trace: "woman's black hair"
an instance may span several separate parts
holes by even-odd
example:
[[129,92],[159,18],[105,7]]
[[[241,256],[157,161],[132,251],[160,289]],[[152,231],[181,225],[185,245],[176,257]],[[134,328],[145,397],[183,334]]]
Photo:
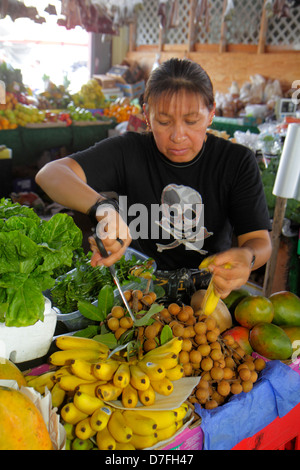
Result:
[[144,96],[144,101],[147,105],[150,99],[154,103],[161,95],[170,96],[179,91],[182,90],[193,93],[200,94],[205,104],[210,111],[214,105],[214,99],[213,86],[210,78],[205,70],[197,63],[187,59],[171,58],[152,71],[146,85]]

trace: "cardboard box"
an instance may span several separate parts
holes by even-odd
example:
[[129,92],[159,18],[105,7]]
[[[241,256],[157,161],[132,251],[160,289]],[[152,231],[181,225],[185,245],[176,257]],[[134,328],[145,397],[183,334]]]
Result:
[[124,65],[115,65],[105,74],[107,75],[114,78],[118,83],[126,84],[131,75],[130,72],[129,67]]
[[93,78],[97,80],[100,85],[104,90],[114,88],[116,87],[116,81],[114,78],[107,75],[103,75],[99,74],[101,75],[93,75]]
[[131,99],[137,98],[144,92],[145,88],[145,81],[143,80],[133,84],[119,84],[119,86],[125,97],[129,97]]

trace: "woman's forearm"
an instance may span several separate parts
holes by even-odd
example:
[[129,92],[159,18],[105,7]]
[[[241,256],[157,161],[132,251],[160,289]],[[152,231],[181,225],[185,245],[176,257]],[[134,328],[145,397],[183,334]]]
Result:
[[96,201],[99,197],[98,193],[86,184],[85,174],[79,165],[73,160],[69,158],[65,158],[47,164],[40,170],[36,176],[36,182],[52,200],[69,208],[83,213],[87,213],[89,209]]
[[265,264],[271,256],[272,248],[270,237],[268,231],[259,231],[257,232],[253,232],[249,234],[244,235],[238,238],[238,243],[240,248],[248,248],[251,253],[255,256],[255,262],[251,270],[257,269]]

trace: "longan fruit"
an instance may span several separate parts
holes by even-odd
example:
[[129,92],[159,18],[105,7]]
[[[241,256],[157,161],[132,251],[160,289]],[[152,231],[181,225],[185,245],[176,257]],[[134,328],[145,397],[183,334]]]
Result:
[[189,353],[186,351],[180,351],[179,356],[179,363],[183,365],[187,364],[188,362],[189,364]]
[[114,333],[116,339],[118,340],[125,331],[127,331],[127,330],[121,327],[119,327]]
[[234,395],[240,394],[243,390],[243,388],[241,384],[242,383],[236,382],[231,384],[231,393]]
[[207,326],[207,330],[211,331],[212,330],[216,327],[216,321],[212,316],[208,316],[205,320],[206,326]]
[[177,337],[183,337],[184,331],[184,326],[177,323],[177,324],[174,325],[172,329],[173,335]]
[[141,290],[137,289],[136,289],[132,291],[132,297],[134,297],[138,299],[139,300],[141,300],[142,299],[144,294],[143,293]]
[[213,361],[218,361],[222,359],[223,358],[223,354],[221,350],[216,349],[212,349],[210,353],[210,356]]
[[194,338],[194,340],[198,346],[199,345],[207,344],[207,339],[205,334],[196,334]]
[[144,341],[143,346],[144,351],[147,352],[156,348],[157,345],[154,339],[148,339]]
[[169,303],[168,310],[171,315],[178,316],[176,315],[180,312],[181,308],[178,304],[174,303],[171,303],[170,305]]
[[119,319],[124,316],[125,312],[124,308],[120,306],[113,306],[111,310],[111,311],[112,316]]
[[262,371],[266,366],[266,365],[265,361],[262,358],[258,358],[254,360],[255,370],[258,372]]
[[132,301],[132,291],[128,290],[126,290],[125,292],[124,290],[124,295],[126,300],[129,302],[131,299]]
[[205,371],[209,371],[211,370],[213,366],[213,362],[211,358],[210,357],[206,357],[202,359],[200,365],[202,370]]
[[129,317],[123,316],[125,317],[123,317],[119,320],[120,324],[120,328],[121,327],[125,329],[128,329],[132,327],[133,325],[133,320]]
[[208,410],[214,409],[218,407],[218,402],[217,404],[216,400],[210,400],[205,403],[205,409],[209,409]]
[[212,349],[216,349],[221,350],[221,344],[217,341],[210,343],[211,350]]
[[253,387],[253,382],[250,380],[246,381],[242,381],[242,387],[244,392],[247,393],[251,391]]
[[170,313],[167,308],[163,308],[163,310],[161,310],[159,314],[162,319],[167,323],[169,323],[170,322],[172,318],[170,314]]
[[153,302],[153,301],[152,297],[148,294],[144,295],[143,295],[142,299],[140,299],[142,303],[146,305],[147,306],[151,305]]
[[196,334],[199,335],[205,334],[207,330],[207,325],[203,322],[199,322],[199,321],[195,323],[194,328]]
[[157,296],[155,292],[151,291],[147,294],[152,298],[152,303],[156,301],[155,300],[157,299]]
[[232,346],[235,342],[234,338],[231,335],[227,334],[223,336],[223,340],[227,345],[232,347]]
[[209,382],[201,377],[201,378],[196,388],[203,388],[207,390],[209,389]]
[[194,326],[197,320],[196,319],[193,315],[191,316],[189,316],[187,320],[185,322],[186,325],[189,326]]
[[187,305],[184,305],[181,310],[189,314],[190,317],[194,315],[194,310],[191,306]]
[[203,371],[205,372],[201,374],[201,380],[203,381],[207,381],[209,385],[209,381],[213,380],[212,379],[210,373],[210,371]]
[[162,323],[156,320],[155,320],[152,325],[154,326],[158,334],[160,332],[163,327]]
[[225,380],[221,380],[218,385],[217,388],[217,392],[221,395],[225,397],[229,395],[231,388],[230,384],[226,381]]
[[211,350],[210,345],[206,344],[201,344],[203,345],[199,345],[197,349],[201,354],[203,356],[208,356],[210,354]]
[[227,367],[233,369],[235,368],[235,362],[232,357],[225,357],[225,367]]
[[250,380],[254,383],[257,381],[258,377],[258,373],[255,371],[251,371],[251,375]]
[[177,315],[178,320],[182,322],[186,322],[189,318],[189,316],[188,312],[187,312],[182,309],[181,309],[179,313]]
[[189,354],[189,358],[191,363],[195,363],[200,364],[201,360],[202,360],[202,356],[200,352],[201,351],[195,350],[191,350]]
[[245,356],[245,352],[239,345],[236,349],[235,347],[235,351],[239,356],[243,357]]
[[224,372],[222,368],[214,366],[210,371],[210,372],[212,379],[217,380],[222,380],[224,377]]
[[193,346],[192,341],[188,338],[184,338],[186,339],[183,339],[182,343],[181,350],[184,351],[190,352],[192,350]]
[[152,325],[154,324],[146,326],[146,327],[144,331],[144,336],[148,339],[154,339],[157,335],[157,331],[154,325]]
[[186,376],[187,377],[192,375],[193,371],[193,367],[191,363],[189,362],[186,363],[182,365],[184,372],[184,376]]
[[206,336],[207,337],[207,341],[211,343],[212,342],[216,342],[218,338],[219,335],[213,330],[209,330],[211,331],[207,331]]
[[222,396],[216,391],[214,391],[211,396],[211,400],[215,400],[218,404],[219,405],[223,404],[225,399],[226,398]]
[[234,376],[234,372],[231,368],[227,367],[226,367],[222,369],[223,371],[224,376],[222,377],[226,380],[230,380]]
[[209,397],[209,393],[208,389],[200,388],[198,388],[195,393],[195,395],[198,400],[200,404],[205,404]]
[[239,375],[242,381],[246,381],[250,380],[251,376],[251,373],[249,369],[247,368],[241,368],[239,371]]
[[190,338],[195,336],[195,332],[193,326],[188,326],[184,328],[184,331],[183,338]]
[[116,331],[119,327],[119,319],[115,317],[111,316],[107,321],[107,325],[110,330],[112,331]]

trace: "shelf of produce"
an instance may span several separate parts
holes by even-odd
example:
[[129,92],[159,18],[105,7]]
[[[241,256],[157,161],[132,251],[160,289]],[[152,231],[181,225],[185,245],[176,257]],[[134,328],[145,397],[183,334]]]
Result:
[[237,131],[247,132],[248,131],[252,133],[257,134],[259,133],[259,130],[256,125],[241,123],[241,119],[231,118],[215,117],[210,127],[212,129],[221,131],[225,131],[232,137],[234,136],[234,132]]

